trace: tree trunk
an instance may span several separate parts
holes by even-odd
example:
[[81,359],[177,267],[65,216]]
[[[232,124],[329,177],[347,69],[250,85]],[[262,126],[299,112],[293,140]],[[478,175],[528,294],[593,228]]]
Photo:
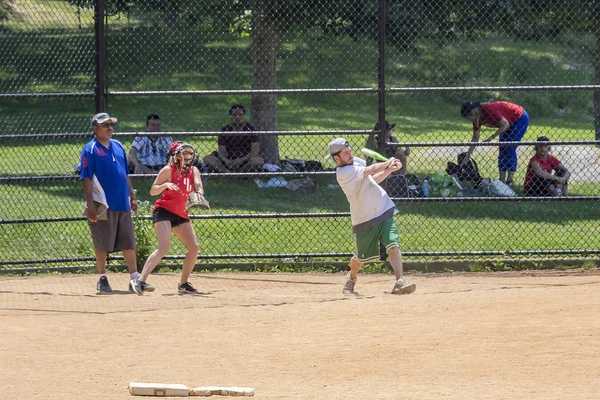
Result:
[[[594,29],[596,45],[595,46],[594,60],[595,78],[595,84],[598,85],[600,84],[600,17],[596,16],[596,23]],[[596,90],[594,93],[594,114],[595,136],[595,140],[600,140],[600,91]]]
[[[253,46],[253,72],[252,89],[276,89],[276,58],[277,30],[276,21],[269,17],[263,0],[258,0],[252,24]],[[277,97],[273,94],[252,94],[252,122],[258,130],[277,130]],[[278,136],[260,136],[260,143],[261,155],[267,163],[279,163]]]

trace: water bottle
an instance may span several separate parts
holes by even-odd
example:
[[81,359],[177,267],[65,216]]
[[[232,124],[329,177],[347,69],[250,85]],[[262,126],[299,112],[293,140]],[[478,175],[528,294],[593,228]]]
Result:
[[556,197],[560,197],[562,195],[562,191],[561,187],[557,185],[555,188],[555,193]]
[[429,183],[427,179],[425,179],[422,184],[422,190],[425,197],[429,197],[430,192],[429,187]]

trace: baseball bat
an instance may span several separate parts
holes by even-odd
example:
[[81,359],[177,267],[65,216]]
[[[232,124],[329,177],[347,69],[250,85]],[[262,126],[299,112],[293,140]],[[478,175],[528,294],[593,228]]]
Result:
[[361,151],[365,155],[377,160],[387,162],[389,159],[386,157],[377,152],[366,148],[362,148]]

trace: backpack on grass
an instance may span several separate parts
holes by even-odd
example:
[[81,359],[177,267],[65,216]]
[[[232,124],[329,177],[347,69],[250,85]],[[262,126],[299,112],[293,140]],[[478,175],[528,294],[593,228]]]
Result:
[[391,198],[413,198],[424,197],[420,182],[417,176],[410,174],[403,175],[401,174],[391,174],[381,185]]
[[459,154],[457,157],[457,164],[450,162],[447,163],[446,173],[449,175],[454,176],[461,182],[467,182],[471,184],[474,189],[480,189],[482,180],[477,163],[471,156],[466,163],[462,164],[463,160],[468,157],[468,153],[464,152]]

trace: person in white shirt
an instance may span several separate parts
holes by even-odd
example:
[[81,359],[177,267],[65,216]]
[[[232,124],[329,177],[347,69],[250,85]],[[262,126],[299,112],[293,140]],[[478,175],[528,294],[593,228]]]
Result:
[[[140,135],[134,138],[128,157],[129,166],[131,173],[140,174],[153,174],[159,172],[169,161],[168,151],[173,141],[172,137],[167,135],[153,136]],[[146,125],[146,132],[162,132],[162,122],[160,118],[157,114],[151,114],[147,116]]]
[[416,290],[416,284],[407,282],[403,277],[402,256],[398,242],[398,232],[393,217],[398,212],[394,204],[379,183],[383,181],[392,173],[400,169],[402,165],[398,159],[391,158],[386,162],[367,166],[365,161],[355,157],[349,144],[344,138],[338,138],[329,143],[329,154],[326,158],[332,157],[336,164],[336,179],[344,192],[349,202],[355,248],[354,256],[350,259],[350,270],[346,276],[343,294],[355,294],[354,289],[357,279],[357,274],[363,264],[380,260],[379,242],[383,244],[388,252],[390,263],[394,271],[396,282],[392,290],[392,294],[410,294]]

